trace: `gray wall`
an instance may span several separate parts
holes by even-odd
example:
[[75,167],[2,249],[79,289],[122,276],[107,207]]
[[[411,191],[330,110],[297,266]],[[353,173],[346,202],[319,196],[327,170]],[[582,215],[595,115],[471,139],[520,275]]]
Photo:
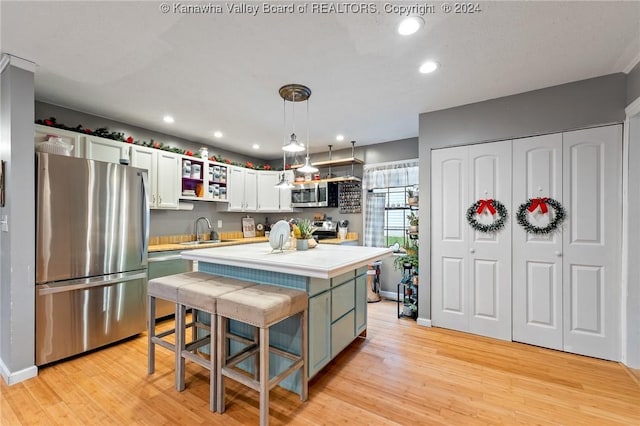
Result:
[[627,105],[631,104],[635,100],[640,97],[640,61],[635,66],[629,73],[627,76],[627,94],[626,101]]
[[0,232],[0,371],[3,377],[9,384],[34,376],[37,372],[34,362],[35,346],[34,328],[35,308],[35,246],[34,163],[33,132],[34,108],[34,73],[9,64],[0,77],[0,158],[6,162],[6,203],[4,208],[0,208],[0,215],[8,218],[8,232]]
[[35,101],[35,119],[47,119],[55,116],[57,123],[72,127],[74,127],[80,124],[85,128],[95,129],[105,127],[110,131],[122,132],[126,137],[130,135],[137,140],[141,140],[150,141],[150,139],[175,147],[183,149],[188,149],[196,153],[201,146],[209,146],[209,155],[220,154],[231,159],[231,160],[243,163],[250,160],[256,164],[261,164],[265,161],[252,157],[250,157],[220,149],[211,145],[191,141],[174,136],[101,117],[51,104],[46,103],[39,101]]
[[[421,200],[430,200],[431,150],[435,148],[464,145],[474,143],[525,137],[533,135],[558,132],[611,123],[624,122],[626,101],[626,75],[619,73],[576,82],[444,110],[420,114],[419,121]],[[428,276],[422,279],[419,297],[420,319],[431,319],[430,285]],[[430,257],[431,253],[430,245],[421,243],[420,258],[421,270],[429,274],[431,270]],[[430,224],[430,208],[421,208],[419,215],[421,224]]]

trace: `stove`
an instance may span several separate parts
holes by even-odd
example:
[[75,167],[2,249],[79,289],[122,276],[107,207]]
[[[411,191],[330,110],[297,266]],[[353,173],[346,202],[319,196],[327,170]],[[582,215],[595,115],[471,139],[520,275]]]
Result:
[[325,239],[330,239],[337,238],[337,224],[330,221],[314,221],[313,224],[318,228],[313,234],[314,239],[318,241]]

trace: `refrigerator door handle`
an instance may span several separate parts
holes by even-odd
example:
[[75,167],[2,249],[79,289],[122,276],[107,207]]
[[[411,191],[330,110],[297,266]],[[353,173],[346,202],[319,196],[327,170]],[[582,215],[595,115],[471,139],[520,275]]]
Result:
[[142,198],[144,202],[144,206],[142,210],[142,220],[144,225],[141,230],[143,243],[141,249],[141,261],[143,265],[147,265],[147,253],[148,249],[150,213],[149,208],[148,193],[147,189],[148,187],[147,174],[143,172],[139,172],[142,182]]
[[113,274],[105,276],[71,280],[63,282],[38,285],[37,286],[38,295],[40,296],[77,290],[84,290],[95,287],[103,286],[147,278],[147,274],[146,270],[142,272]]

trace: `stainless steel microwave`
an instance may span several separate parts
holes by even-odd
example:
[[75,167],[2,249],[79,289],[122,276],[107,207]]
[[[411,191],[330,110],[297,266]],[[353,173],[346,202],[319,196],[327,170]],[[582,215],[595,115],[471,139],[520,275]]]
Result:
[[338,183],[334,182],[311,182],[313,183],[296,184],[291,191],[291,202],[293,207],[338,207]]

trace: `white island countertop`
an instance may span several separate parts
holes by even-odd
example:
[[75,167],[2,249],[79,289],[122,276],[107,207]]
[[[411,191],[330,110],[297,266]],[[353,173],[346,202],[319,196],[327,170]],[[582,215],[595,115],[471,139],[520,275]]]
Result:
[[380,248],[356,246],[330,245],[319,244],[314,248],[303,251],[292,250],[274,251],[268,243],[255,244],[208,248],[184,251],[181,254],[184,259],[193,260],[206,263],[211,263],[297,275],[315,278],[329,279],[344,273],[367,265],[377,260],[390,256],[393,251],[389,248]]

